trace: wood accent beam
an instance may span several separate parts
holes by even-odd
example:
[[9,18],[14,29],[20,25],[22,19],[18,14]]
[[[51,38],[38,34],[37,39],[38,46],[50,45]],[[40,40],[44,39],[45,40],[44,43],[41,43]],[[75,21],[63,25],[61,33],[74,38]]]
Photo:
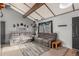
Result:
[[28,11],[26,12],[28,13],[25,13],[24,17],[26,17],[38,9],[45,4],[43,3],[37,3]]
[[[39,14],[39,13],[35,11],[36,14],[41,17],[44,18],[44,17]],[[30,8],[31,8],[31,7],[24,3],[24,5],[25,5]]]
[[[36,14],[41,17],[44,18],[44,17],[37,12],[35,11]],[[25,3],[23,4],[27,6],[27,7],[32,8],[29,6]]]
[[45,5],[54,16],[56,16],[53,11],[49,8],[49,5],[48,7],[46,3]]

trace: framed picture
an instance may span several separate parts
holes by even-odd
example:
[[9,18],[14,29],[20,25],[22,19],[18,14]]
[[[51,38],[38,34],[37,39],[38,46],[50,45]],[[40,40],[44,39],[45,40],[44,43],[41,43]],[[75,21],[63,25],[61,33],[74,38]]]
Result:
[[17,24],[17,27],[19,27],[19,24]]
[[27,29],[29,27],[27,24]]
[[26,24],[23,26],[26,27]]
[[15,23],[14,25],[13,23],[13,27],[16,27]]
[[22,26],[23,26],[23,23],[19,24]]

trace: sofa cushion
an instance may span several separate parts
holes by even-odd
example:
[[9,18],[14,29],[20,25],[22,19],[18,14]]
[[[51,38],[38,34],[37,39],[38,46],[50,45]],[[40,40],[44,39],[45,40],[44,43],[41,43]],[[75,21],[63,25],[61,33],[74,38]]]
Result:
[[45,39],[41,41],[43,41],[43,43],[48,43],[50,41]]
[[35,42],[42,43],[43,39],[44,38],[38,38],[34,40],[37,41]]
[[34,40],[37,41],[39,43],[45,45],[43,46],[47,46],[51,47],[51,42],[57,38],[57,34],[55,33],[39,33],[37,38]]
[[50,39],[48,38],[56,39],[57,38],[57,34],[55,33],[39,33],[38,36],[38,38]]

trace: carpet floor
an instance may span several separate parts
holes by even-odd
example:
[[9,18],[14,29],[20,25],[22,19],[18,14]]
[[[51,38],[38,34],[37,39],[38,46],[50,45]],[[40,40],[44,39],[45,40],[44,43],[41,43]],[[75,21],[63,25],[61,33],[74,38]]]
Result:
[[[0,50],[0,55],[3,56],[75,56],[76,55],[76,51],[75,50],[62,47],[57,49],[51,48],[46,47],[40,44],[34,42],[30,42],[28,43],[22,44],[14,46],[4,47]],[[79,52],[77,52],[77,56],[79,56]]]
[[35,43],[29,42],[31,43],[27,43],[23,45],[19,45],[20,50],[24,56],[38,56],[49,50],[49,48]]

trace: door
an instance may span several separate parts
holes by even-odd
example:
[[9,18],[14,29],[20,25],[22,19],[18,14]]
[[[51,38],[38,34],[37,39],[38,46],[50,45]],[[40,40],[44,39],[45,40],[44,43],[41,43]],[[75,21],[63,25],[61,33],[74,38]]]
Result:
[[79,17],[75,17],[73,18],[72,19],[72,44],[73,48],[78,49],[79,49]]
[[5,22],[3,21],[1,21],[1,44],[5,44]]

